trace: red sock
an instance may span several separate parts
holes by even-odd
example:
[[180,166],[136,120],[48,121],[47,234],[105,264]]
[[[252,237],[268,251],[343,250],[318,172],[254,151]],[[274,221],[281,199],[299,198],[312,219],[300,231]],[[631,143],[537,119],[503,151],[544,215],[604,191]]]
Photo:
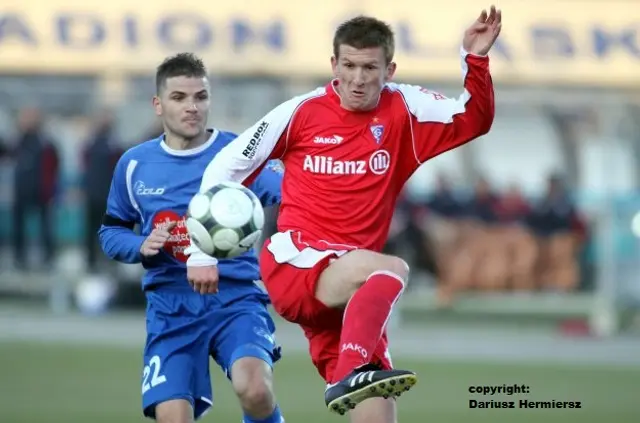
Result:
[[344,313],[340,344],[340,352],[338,362],[332,378],[334,383],[341,380],[356,368],[370,362],[391,313],[392,308],[404,289],[404,284],[401,277],[391,272],[379,271],[371,274],[363,285],[356,292],[348,303]]

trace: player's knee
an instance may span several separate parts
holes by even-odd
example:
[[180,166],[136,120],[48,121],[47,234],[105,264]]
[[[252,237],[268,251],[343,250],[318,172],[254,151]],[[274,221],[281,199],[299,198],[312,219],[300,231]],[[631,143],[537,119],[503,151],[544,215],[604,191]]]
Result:
[[[397,276],[405,282],[407,281],[409,273],[409,266],[406,261],[396,256],[377,253],[365,250],[357,250],[353,252],[352,260],[353,259],[358,261],[357,268],[362,277],[367,278],[371,273],[380,272],[388,272]],[[364,283],[364,278],[361,283]]]
[[387,271],[392,273],[400,277],[405,284],[408,279],[410,268],[406,261],[398,257],[394,256],[386,256],[386,260],[382,265],[380,271]]
[[253,416],[269,416],[272,412],[275,406],[275,397],[273,392],[270,368],[265,362],[259,359],[251,357],[247,357],[239,360],[233,365],[232,374],[232,384],[235,391],[245,412]]
[[274,400],[274,396],[270,384],[263,380],[259,380],[250,385],[240,387],[236,392],[244,410],[249,414],[253,416],[269,416],[275,407]]

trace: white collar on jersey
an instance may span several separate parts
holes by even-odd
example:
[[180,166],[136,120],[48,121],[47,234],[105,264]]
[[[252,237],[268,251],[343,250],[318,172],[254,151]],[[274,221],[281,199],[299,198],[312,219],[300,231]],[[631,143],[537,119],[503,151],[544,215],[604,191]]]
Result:
[[215,128],[207,130],[212,133],[211,134],[210,138],[204,143],[196,148],[184,150],[177,150],[170,147],[165,143],[163,134],[162,139],[160,143],[161,148],[166,152],[171,155],[176,156],[190,156],[198,154],[205,150],[210,146],[211,146],[219,134],[219,131]]

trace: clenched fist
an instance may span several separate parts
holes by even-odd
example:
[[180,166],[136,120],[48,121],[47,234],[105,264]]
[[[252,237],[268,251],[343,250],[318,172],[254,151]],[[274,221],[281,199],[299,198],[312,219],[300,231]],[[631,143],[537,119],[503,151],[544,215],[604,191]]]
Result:
[[145,240],[142,245],[140,249],[140,253],[145,257],[149,257],[157,255],[164,246],[171,236],[170,231],[176,226],[177,222],[171,222],[166,226],[162,228],[157,228],[153,230]]
[[214,294],[218,292],[218,284],[219,276],[217,266],[199,266],[201,267],[187,266],[187,277],[195,292],[199,292],[201,294]]

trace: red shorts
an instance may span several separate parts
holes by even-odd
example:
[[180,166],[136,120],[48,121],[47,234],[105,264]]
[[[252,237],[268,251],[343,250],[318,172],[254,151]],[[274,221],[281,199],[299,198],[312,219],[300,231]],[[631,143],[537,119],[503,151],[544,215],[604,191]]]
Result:
[[[276,311],[285,319],[301,326],[309,342],[312,361],[325,381],[331,382],[333,373],[337,364],[342,326],[343,310],[328,307],[315,298],[316,285],[321,274],[331,261],[353,249],[353,247],[306,240],[299,232],[276,233],[265,244],[260,253],[261,276]],[[370,361],[384,369],[392,369],[392,364],[388,349],[386,329]]]

